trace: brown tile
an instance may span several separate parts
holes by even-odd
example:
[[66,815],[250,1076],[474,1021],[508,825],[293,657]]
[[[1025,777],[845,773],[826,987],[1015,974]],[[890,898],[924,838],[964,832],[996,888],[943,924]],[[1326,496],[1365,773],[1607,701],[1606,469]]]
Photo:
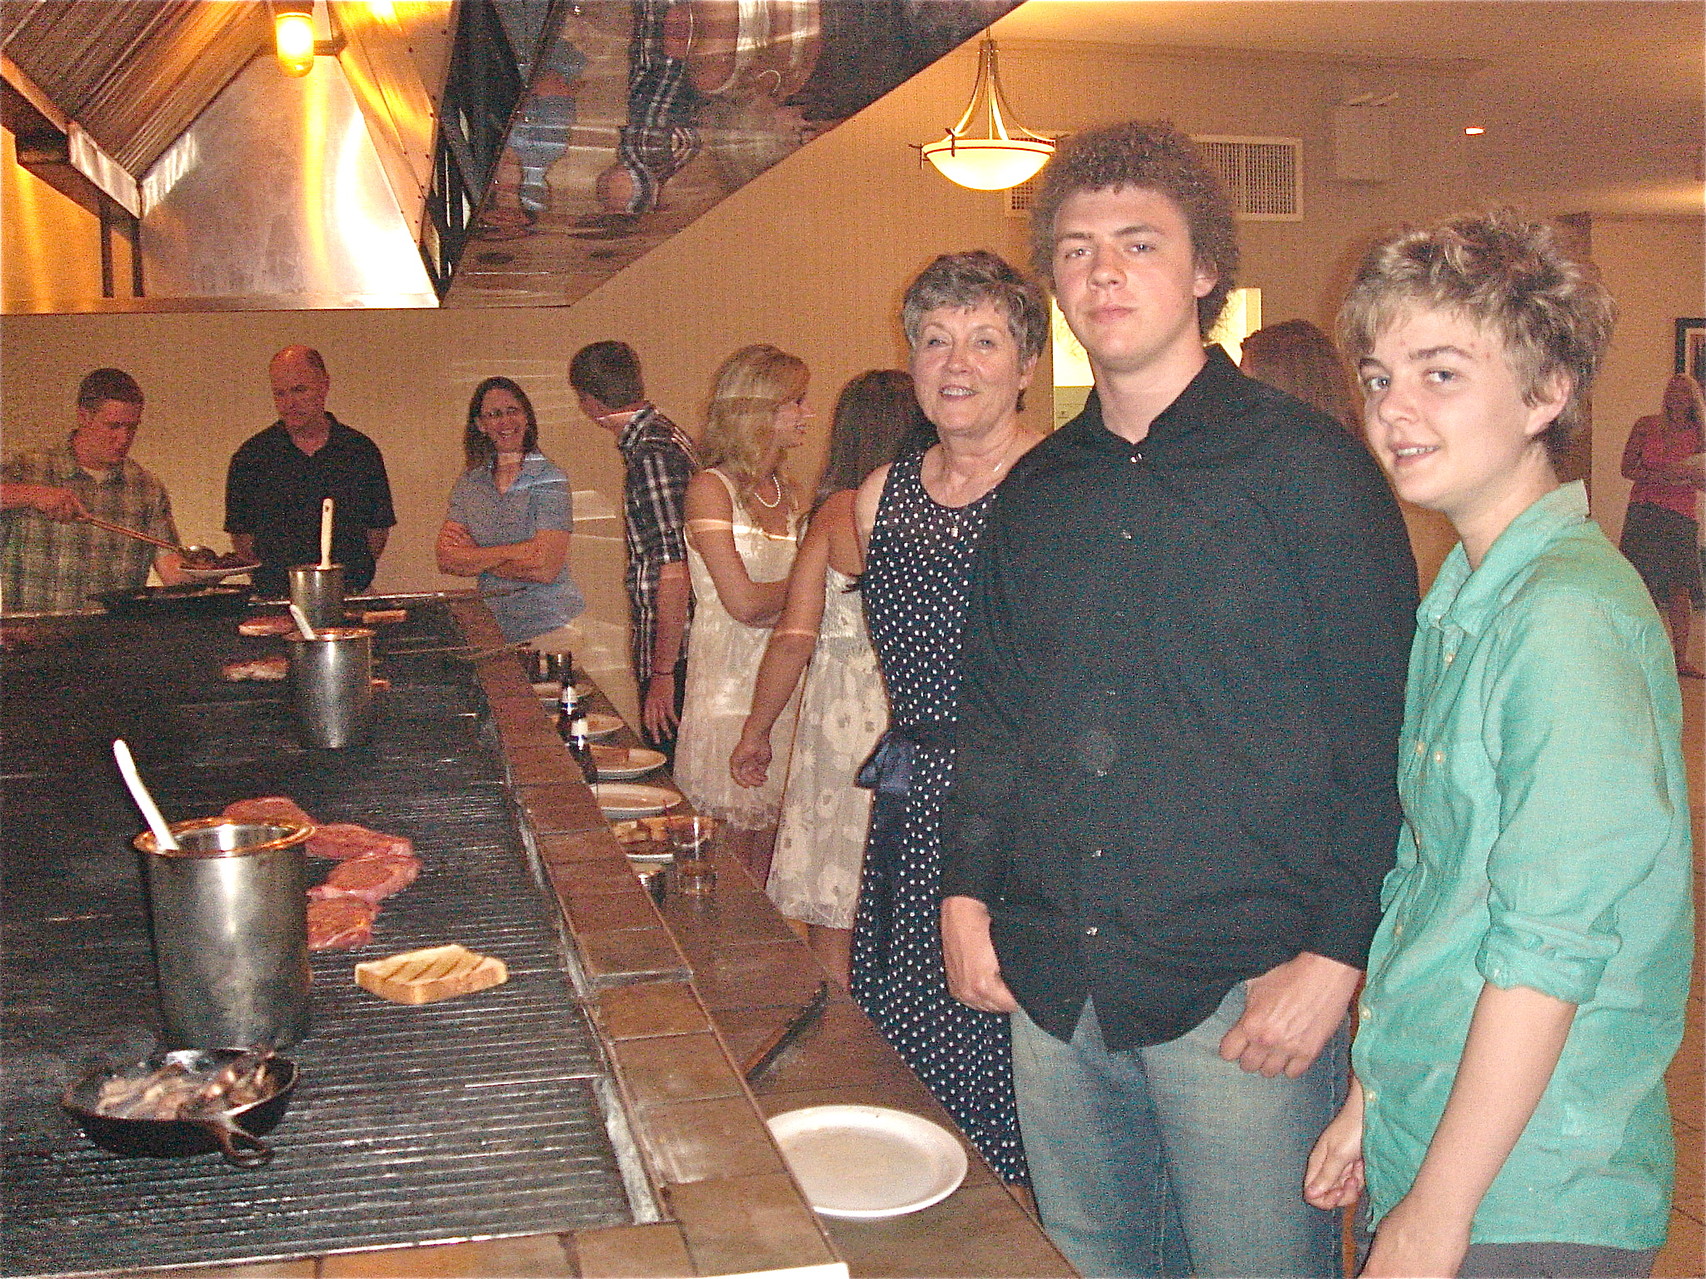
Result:
[[575,1232],[570,1238],[581,1279],[677,1279],[695,1273],[682,1231],[673,1222]]
[[509,778],[512,785],[525,785],[581,780],[579,770],[560,741],[554,741],[550,744],[518,748],[505,752]]
[[716,891],[709,899],[672,893],[667,895],[661,909],[685,953],[710,955],[713,950],[734,940],[746,943],[769,942],[782,943],[791,942],[799,947],[799,962],[808,967],[814,965],[810,953],[798,940],[771,903],[762,895],[729,887],[731,871],[719,864]]
[[[706,1275],[741,1273],[832,1263],[835,1259],[814,1215],[785,1173],[751,1177],[710,1180],[669,1187],[665,1192],[670,1208],[683,1229],[697,1272]],[[931,1273],[920,1268],[914,1274]]]
[[861,1276],[933,1276],[945,1279],[955,1276],[1070,1276],[1077,1274],[1041,1233],[1023,1210],[1000,1185],[964,1186],[940,1204],[905,1216],[872,1222],[820,1219],[834,1246],[854,1274]]
[[148,1270],[150,1279],[157,1276],[161,1279],[314,1279],[318,1273],[318,1261],[312,1257],[300,1260]]
[[694,952],[695,983],[707,1008],[716,1011],[730,1008],[770,1006],[800,1007],[811,997],[820,978],[816,971],[801,961],[804,949],[791,937],[786,941],[725,946],[708,955]]
[[620,847],[606,824],[603,828],[571,833],[557,833],[536,836],[535,844],[541,858],[548,866],[569,863],[600,861],[628,865]]
[[[604,858],[592,860],[560,862],[548,865],[547,870],[552,883],[560,896],[567,900],[587,893],[632,893],[645,896],[644,886],[626,858]],[[661,927],[656,912],[652,911],[646,918],[651,927]]]
[[655,929],[633,929],[591,934],[578,939],[588,977],[598,986],[664,977],[686,979],[690,971],[686,961],[662,926]]
[[594,831],[608,828],[608,824],[585,784],[577,781],[563,783],[518,786],[512,791],[528,823],[537,835]]
[[1698,1279],[1706,1269],[1706,1243],[1701,1222],[1674,1210],[1670,1216],[1669,1236],[1655,1263],[1652,1272],[1653,1279]]
[[[884,1041],[862,1012],[848,1002],[830,1002],[818,1023],[792,1044],[754,1086],[755,1092],[767,1095],[834,1089],[857,1090],[860,1097],[881,1095],[921,1098],[928,1095],[901,1057]],[[786,1019],[773,1009],[717,1011],[713,1018],[737,1060],[745,1062]]]
[[562,1237],[554,1233],[510,1238],[336,1254],[323,1259],[321,1279],[471,1279],[476,1276],[491,1276],[506,1279],[560,1279],[574,1274]]
[[[564,904],[573,930],[577,935],[618,929],[641,928],[655,928],[659,926],[657,911],[648,894],[641,889],[636,878],[628,871],[628,883],[620,891],[598,892],[570,891],[564,894]],[[553,879],[561,891],[562,881]]]
[[709,1033],[622,1040],[610,1046],[617,1074],[638,1107],[700,1099],[742,1095],[739,1083],[716,1038]]
[[592,1009],[593,1017],[603,1035],[610,1040],[674,1035],[708,1031],[709,1023],[690,986],[680,982],[653,982],[612,988],[602,994]]
[[658,1176],[667,1183],[685,1183],[717,1177],[735,1177],[784,1172],[784,1165],[765,1127],[744,1095],[650,1107],[642,1109],[636,1126]]

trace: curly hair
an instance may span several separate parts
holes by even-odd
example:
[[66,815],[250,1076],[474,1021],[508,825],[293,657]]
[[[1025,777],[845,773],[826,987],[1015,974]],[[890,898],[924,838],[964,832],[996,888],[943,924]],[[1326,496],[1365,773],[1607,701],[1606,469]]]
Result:
[[1570,251],[1558,227],[1528,218],[1515,209],[1501,208],[1482,213],[1459,215],[1431,228],[1404,228],[1373,247],[1365,257],[1338,316],[1342,349],[1356,362],[1368,355],[1376,338],[1405,312],[1417,308],[1451,312],[1499,337],[1526,404],[1538,403],[1552,375],[1564,371],[1571,383],[1566,404],[1541,437],[1554,461],[1563,455],[1583,421],[1582,401],[1592,384],[1614,328],[1617,310],[1594,265]]
[[1031,214],[1032,265],[1052,285],[1056,217],[1067,198],[1082,192],[1134,187],[1154,191],[1171,199],[1185,217],[1196,265],[1216,276],[1212,290],[1197,301],[1199,332],[1205,336],[1215,323],[1236,280],[1240,256],[1234,212],[1221,184],[1194,143],[1169,121],[1151,122],[1128,121],[1081,132],[1063,142],[1046,168]]
[[496,459],[496,449],[492,442],[479,428],[479,420],[485,394],[494,389],[505,390],[515,397],[523,408],[527,423],[523,446],[523,453],[530,453],[536,450],[538,433],[536,414],[528,396],[517,382],[505,376],[493,376],[485,379],[477,385],[471,397],[467,413],[464,440],[464,455],[468,469],[493,466]]
[[714,378],[712,394],[706,410],[700,453],[704,468],[718,467],[729,473],[744,492],[762,478],[756,472],[779,407],[803,396],[809,382],[809,371],[802,360],[769,344],[753,344],[735,351],[721,365]]
[[939,255],[910,284],[903,298],[902,323],[909,346],[916,346],[924,316],[940,308],[971,309],[988,301],[1005,315],[1009,330],[1027,360],[1039,356],[1048,339],[1050,322],[1046,298],[1035,282],[987,249]]

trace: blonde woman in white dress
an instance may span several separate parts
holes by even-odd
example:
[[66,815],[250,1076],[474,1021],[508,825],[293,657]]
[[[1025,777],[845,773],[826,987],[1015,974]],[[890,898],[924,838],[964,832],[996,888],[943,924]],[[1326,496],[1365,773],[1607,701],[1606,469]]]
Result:
[[698,812],[721,819],[729,833],[729,845],[761,885],[767,876],[793,733],[793,705],[780,714],[771,780],[756,788],[736,785],[727,764],[750,708],[757,671],[772,627],[785,604],[788,574],[796,554],[799,504],[795,488],[780,470],[783,456],[802,441],[812,413],[804,401],[810,374],[801,360],[768,345],[752,345],[731,354],[716,375],[699,451],[706,467],[688,484],[685,507],[689,567],[695,600],[684,707],[676,748],[675,778]]
[[826,467],[820,479],[811,519],[789,582],[787,602],[767,645],[741,738],[730,760],[730,772],[741,786],[761,787],[774,775],[772,729],[800,686],[798,717],[767,892],[780,911],[805,938],[824,968],[845,986],[849,983],[852,932],[872,795],[855,784],[855,775],[888,722],[888,702],[866,628],[858,579],[864,564],[852,512],[856,488],[873,469],[934,443],[934,431],[918,407],[910,375],[900,370],[872,370],[851,379],[837,399]]

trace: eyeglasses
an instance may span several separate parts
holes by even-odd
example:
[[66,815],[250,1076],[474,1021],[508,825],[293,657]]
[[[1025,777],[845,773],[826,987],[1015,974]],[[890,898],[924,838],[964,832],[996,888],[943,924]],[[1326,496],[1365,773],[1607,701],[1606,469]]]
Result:
[[496,421],[506,418],[526,418],[525,410],[518,406],[509,407],[491,410],[483,410],[477,415],[481,421]]

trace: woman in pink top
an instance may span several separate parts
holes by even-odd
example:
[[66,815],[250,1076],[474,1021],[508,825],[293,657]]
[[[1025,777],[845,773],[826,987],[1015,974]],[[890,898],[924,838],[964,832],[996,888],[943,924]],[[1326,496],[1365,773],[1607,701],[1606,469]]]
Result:
[[1675,374],[1666,387],[1662,413],[1643,417],[1635,423],[1623,454],[1621,473],[1634,481],[1619,548],[1636,567],[1666,619],[1679,675],[1700,679],[1703,672],[1687,661],[1692,614],[1703,602],[1698,506],[1706,481],[1702,451],[1706,406],[1699,383],[1684,374]]

